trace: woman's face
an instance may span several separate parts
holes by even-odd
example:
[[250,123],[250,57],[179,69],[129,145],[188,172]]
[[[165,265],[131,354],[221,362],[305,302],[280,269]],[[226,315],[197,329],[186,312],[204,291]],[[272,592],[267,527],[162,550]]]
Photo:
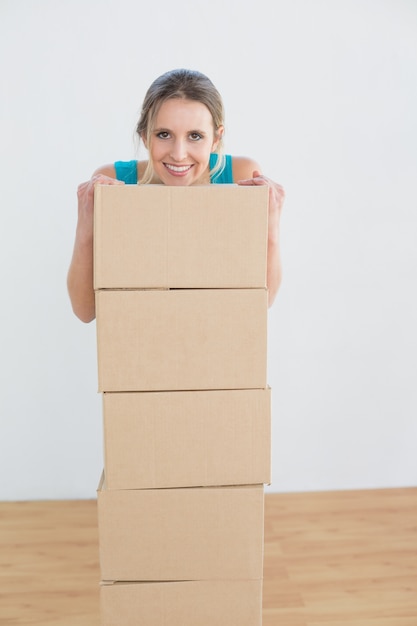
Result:
[[208,168],[210,154],[216,147],[223,129],[215,136],[212,117],[208,108],[200,102],[183,99],[171,99],[164,102],[160,108],[155,121],[155,126],[148,148],[156,176],[166,185],[183,186],[209,183]]

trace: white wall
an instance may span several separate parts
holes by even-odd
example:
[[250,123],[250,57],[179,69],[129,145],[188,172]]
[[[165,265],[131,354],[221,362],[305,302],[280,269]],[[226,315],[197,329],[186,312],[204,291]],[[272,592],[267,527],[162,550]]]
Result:
[[102,465],[101,399],[96,390],[95,324],[84,325],[72,314],[65,287],[76,219],[76,188],[99,164],[135,157],[133,130],[143,95],[152,80],[167,69],[182,66],[200,69],[211,77],[224,96],[227,113],[227,146],[229,153],[250,155],[260,161],[265,173],[285,185],[287,197],[281,230],[285,278],[276,303],[269,313],[269,376],[273,397],[273,492],[417,485],[417,343],[416,339],[417,199],[417,4],[412,0],[267,0],[154,2],[146,8],[136,0],[0,0],[1,126],[0,146],[2,185],[0,244],[1,292],[0,499],[93,498]]

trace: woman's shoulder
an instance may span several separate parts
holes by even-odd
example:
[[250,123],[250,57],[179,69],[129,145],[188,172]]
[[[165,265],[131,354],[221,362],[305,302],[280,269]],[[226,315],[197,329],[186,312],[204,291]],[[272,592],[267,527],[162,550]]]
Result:
[[93,176],[99,175],[103,175],[122,180],[125,182],[136,183],[143,175],[147,165],[147,161],[139,161],[135,160],[123,161],[120,160],[110,164],[106,164],[99,167],[94,171]]
[[102,175],[109,176],[107,177],[115,178],[116,176],[116,172],[115,168],[114,163],[112,164],[106,164],[99,167],[93,172],[93,176]]
[[236,181],[243,180],[248,178],[252,178],[254,171],[261,171],[259,164],[253,159],[249,157],[243,156],[232,156],[233,179]]

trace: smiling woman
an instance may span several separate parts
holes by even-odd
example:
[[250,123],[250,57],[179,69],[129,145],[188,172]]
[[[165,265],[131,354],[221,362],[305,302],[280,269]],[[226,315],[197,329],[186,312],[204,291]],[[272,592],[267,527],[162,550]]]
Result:
[[68,274],[68,289],[74,313],[83,321],[88,322],[95,318],[95,302],[93,284],[93,232],[94,188],[96,184],[160,184],[179,186],[218,184],[265,185],[269,187],[268,237],[267,279],[269,306],[273,302],[281,282],[281,265],[279,245],[279,226],[284,197],[284,191],[282,187],[262,174],[259,164],[250,158],[223,154],[224,112],[221,96],[209,78],[197,71],[182,69],[170,71],[157,78],[147,91],[136,130],[140,139],[148,150],[148,161],[117,162],[97,168],[90,180],[78,186],[78,220],[73,254]]
[[165,101],[161,106],[156,116],[155,127],[151,135],[149,144],[147,137],[141,136],[149,152],[150,157],[148,167],[151,163],[154,174],[150,182],[161,182],[167,185],[175,185],[210,184],[210,179],[207,167],[210,158],[210,154],[216,150],[223,132],[223,127],[213,129],[213,122],[210,112],[206,106],[200,102],[176,98]]
[[[170,159],[174,161],[174,165],[182,164],[184,158],[190,158],[187,148],[193,142],[202,144],[200,156],[201,161],[204,145],[206,149],[203,164],[206,169],[209,152],[216,153],[218,157],[211,172],[212,177],[224,169],[223,145],[224,125],[224,109],[221,96],[211,81],[204,75],[198,72],[186,70],[175,70],[162,75],[154,81],[148,90],[144,100],[140,117],[136,130],[139,136],[149,151],[149,158],[141,183],[150,183],[154,177],[154,157],[153,150],[155,138],[170,139],[174,150],[180,149],[180,153],[170,154]],[[192,184],[199,180],[194,176],[192,180],[184,180],[181,184]],[[212,182],[207,177],[199,183]],[[182,137],[186,142],[181,145]],[[173,184],[169,180],[166,184]]]

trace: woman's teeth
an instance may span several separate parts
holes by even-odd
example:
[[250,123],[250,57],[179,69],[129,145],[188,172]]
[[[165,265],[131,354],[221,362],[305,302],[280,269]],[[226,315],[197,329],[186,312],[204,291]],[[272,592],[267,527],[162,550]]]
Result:
[[168,169],[174,172],[184,172],[191,168],[191,166],[189,165],[180,166],[176,166],[169,164],[166,163],[165,165],[167,168]]

